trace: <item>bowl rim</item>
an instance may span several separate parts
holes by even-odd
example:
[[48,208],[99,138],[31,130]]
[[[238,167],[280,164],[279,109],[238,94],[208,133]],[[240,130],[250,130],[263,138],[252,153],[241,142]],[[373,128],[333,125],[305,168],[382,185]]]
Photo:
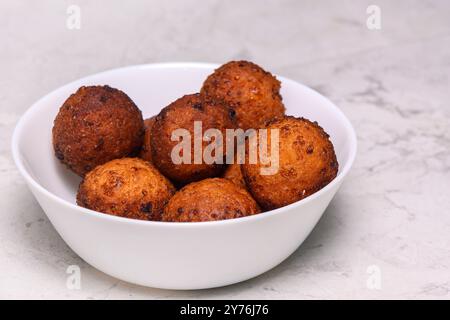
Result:
[[282,82],[290,82],[300,86],[311,94],[326,100],[334,110],[346,128],[347,138],[350,139],[350,147],[348,159],[343,168],[338,171],[338,175],[328,184],[323,188],[311,195],[303,199],[282,207],[257,214],[238,218],[214,221],[192,222],[171,222],[140,220],[111,215],[99,212],[79,206],[59,197],[44,187],[32,177],[24,165],[19,149],[19,140],[21,136],[25,125],[34,114],[39,111],[38,105],[43,101],[60,90],[80,82],[88,81],[95,76],[100,76],[132,69],[156,69],[179,68],[192,68],[215,69],[221,64],[195,62],[165,62],[163,63],[140,64],[111,69],[86,76],[72,81],[53,90],[40,98],[31,105],[20,118],[15,127],[12,139],[12,155],[17,168],[28,184],[29,184],[45,196],[62,205],[91,216],[98,219],[105,219],[113,222],[152,226],[152,225],[171,228],[191,228],[201,226],[218,226],[249,222],[267,218],[304,205],[319,197],[338,184],[346,177],[354,162],[357,151],[357,142],[356,133],[351,123],[345,115],[331,100],[309,87],[294,80],[277,75],[274,75]]

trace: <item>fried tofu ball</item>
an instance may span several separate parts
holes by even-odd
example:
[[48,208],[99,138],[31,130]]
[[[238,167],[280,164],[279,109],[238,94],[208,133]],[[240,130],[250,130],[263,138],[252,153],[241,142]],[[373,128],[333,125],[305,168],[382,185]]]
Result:
[[270,140],[271,129],[279,129],[279,164],[278,171],[271,175],[262,175],[260,169],[271,165],[264,166],[260,163],[250,164],[248,158],[250,149],[246,147],[246,160],[242,167],[242,172],[248,188],[250,192],[261,207],[267,210],[278,208],[293,203],[310,195],[324,187],[336,177],[338,170],[338,164],[333,146],[327,133],[316,123],[303,118],[297,118],[289,116],[272,122],[268,125],[267,151],[271,152]]
[[75,173],[82,176],[97,166],[114,159],[136,154],[140,149],[144,132],[144,126],[141,112],[131,99],[123,91],[106,86],[84,86],[80,88],[65,101],[55,119],[52,131],[54,152],[57,158]]
[[256,202],[247,191],[237,186],[229,180],[221,178],[211,178],[192,183],[179,190],[171,199],[165,208],[162,218],[163,221],[176,222],[197,222],[230,219],[242,217],[259,213],[260,209]]
[[285,112],[285,108],[282,102],[282,98],[280,94],[280,83],[274,76],[257,65],[247,61],[231,61],[221,66],[212,74],[206,79],[201,90],[202,96],[209,96],[215,99],[221,99],[228,103],[236,113],[238,127],[246,130],[250,128],[256,129],[264,127],[267,122],[274,118],[283,116]]
[[151,137],[151,131],[156,117],[152,117],[145,120],[144,119],[145,132],[142,147],[140,152],[139,157],[149,162],[152,162],[151,141],[150,143]]
[[[200,159],[201,163],[194,163],[194,135],[194,122],[201,122],[202,129],[201,134],[203,135],[207,129],[219,129],[224,138],[226,135],[226,129],[233,129],[235,126],[233,115],[227,105],[222,103],[207,99],[201,99],[199,94],[190,94],[180,98],[163,109],[157,117],[153,126],[151,133],[151,140],[152,160],[155,166],[167,177],[178,185],[182,185],[210,177],[214,177],[220,175],[224,169],[225,155],[225,150],[221,158],[222,164],[215,162],[208,164],[202,155],[205,148],[212,142],[203,141],[201,150]],[[182,137],[179,141],[171,141],[172,134],[178,129],[183,129],[188,130],[191,140],[189,153],[187,156],[190,160],[190,163],[175,163],[172,159],[172,150],[184,140]],[[186,156],[182,151],[175,155]],[[225,145],[225,137],[223,143]]]
[[104,213],[128,218],[144,220],[160,220],[163,209],[176,190],[169,180],[163,176],[160,172],[149,163],[138,158],[121,158],[106,163],[97,167],[93,170],[86,174],[78,189],[77,200],[77,205]]

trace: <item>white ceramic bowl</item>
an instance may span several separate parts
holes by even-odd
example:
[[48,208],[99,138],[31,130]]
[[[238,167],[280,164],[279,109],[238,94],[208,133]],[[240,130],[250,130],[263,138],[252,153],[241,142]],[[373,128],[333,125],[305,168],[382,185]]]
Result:
[[145,118],[159,113],[160,109],[184,94],[198,92],[206,76],[212,72],[216,65],[192,63],[168,63],[127,67],[104,72],[75,81],[54,91],[37,101],[21,118],[14,132],[12,147],[15,162],[32,192],[55,228],[68,245],[84,260],[98,269],[116,278],[140,285],[170,289],[196,289],[223,286],[249,279],[267,271],[280,263],[298,248],[314,227],[338,189],[353,163],[356,152],[356,136],[350,123],[336,106],[318,93],[307,87],[291,80],[279,77],[282,82],[282,95],[288,114],[305,117],[317,121],[330,135],[335,148],[339,164],[339,175],[323,189],[307,198],[285,207],[257,215],[225,221],[188,223],[170,223],[133,220],[100,213],[77,206],[75,202],[76,192],[80,179],[60,164],[53,153],[51,135],[54,118],[65,99],[83,85],[106,84],[121,89],[131,97],[143,112]]

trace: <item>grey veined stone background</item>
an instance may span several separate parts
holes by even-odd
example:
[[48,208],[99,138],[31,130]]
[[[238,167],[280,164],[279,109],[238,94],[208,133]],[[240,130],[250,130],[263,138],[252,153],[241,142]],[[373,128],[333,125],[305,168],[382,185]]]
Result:
[[[415,0],[391,1],[221,1],[214,0],[196,1],[29,1],[7,0],[0,3],[0,298],[79,298],[96,299],[119,298],[296,298],[402,298],[450,298],[450,85],[450,2]],[[262,276],[233,286],[210,290],[178,292],[139,287],[112,278],[92,268],[73,253],[57,234],[25,185],[13,163],[10,152],[10,140],[14,126],[22,113],[39,97],[72,80],[107,69],[135,64],[172,61],[226,62],[233,59],[249,59],[278,74],[292,78],[316,89],[334,101],[351,120],[358,134],[359,150],[353,170],[314,231],[303,245],[284,263]],[[368,30],[366,9],[371,3],[381,8],[381,30]],[[81,269],[81,290],[71,290],[66,287],[68,265],[78,265]],[[81,29],[67,29],[67,8],[73,4],[81,9]]]

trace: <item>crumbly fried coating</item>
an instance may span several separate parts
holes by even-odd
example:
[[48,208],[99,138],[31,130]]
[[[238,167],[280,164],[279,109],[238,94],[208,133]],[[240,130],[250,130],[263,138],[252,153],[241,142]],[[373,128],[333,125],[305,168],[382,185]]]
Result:
[[284,115],[285,110],[280,93],[280,82],[274,76],[257,65],[247,61],[231,61],[221,66],[212,74],[206,79],[201,90],[202,96],[209,96],[214,98],[223,100],[229,104],[236,113],[238,127],[246,130],[250,128],[256,129],[263,128],[268,121]]
[[[221,164],[215,162],[210,164],[206,163],[201,151],[200,159],[201,163],[194,163],[194,122],[199,121],[202,125],[202,135],[209,129],[215,129],[220,130],[224,138],[226,135],[226,129],[231,129],[235,128],[234,115],[230,110],[226,104],[209,99],[201,99],[199,94],[190,94],[178,99],[163,109],[156,118],[151,133],[151,141],[152,159],[155,166],[167,177],[178,185],[182,185],[210,177],[214,177],[220,175],[224,168],[224,157]],[[174,163],[171,156],[173,148],[181,142],[179,141],[172,141],[171,138],[173,132],[178,129],[185,129],[189,131],[191,139],[190,158],[192,163]],[[202,150],[212,142],[202,141]]]
[[151,132],[156,116],[152,117],[144,120],[145,132],[142,147],[140,152],[139,157],[149,162],[152,162],[151,141],[150,143],[151,137]]
[[131,99],[123,91],[106,86],[83,86],[65,101],[55,119],[52,131],[54,152],[57,158],[78,175],[83,176],[89,171],[99,165],[114,159],[136,154],[140,149],[144,132],[144,126],[141,112]]
[[163,209],[176,190],[169,180],[166,178],[154,167],[150,163],[138,158],[121,158],[106,163],[97,167],[93,170],[86,174],[78,189],[77,200],[78,205],[97,211],[117,216],[143,220],[153,220],[157,221],[161,219]]
[[176,222],[195,222],[219,220],[238,218],[259,213],[260,209],[257,203],[246,190],[237,186],[229,180],[221,178],[211,178],[192,183],[179,190],[171,199],[165,208],[162,218],[163,221]]
[[[267,210],[278,208],[300,200],[314,193],[324,187],[336,177],[338,170],[338,164],[333,145],[329,139],[329,135],[316,123],[303,118],[289,116],[282,119],[278,119],[268,124],[268,136],[270,136],[270,129],[279,129],[279,168],[277,173],[272,175],[262,175],[260,169],[264,166],[259,163],[249,165],[248,156],[249,148],[246,149],[246,160],[242,167],[242,172],[248,188],[261,207]],[[270,153],[270,137],[267,144]]]
[[229,180],[238,186],[242,188],[246,189],[246,186],[244,178],[242,172],[241,168],[241,164],[235,163],[228,165],[223,174],[222,177]]

